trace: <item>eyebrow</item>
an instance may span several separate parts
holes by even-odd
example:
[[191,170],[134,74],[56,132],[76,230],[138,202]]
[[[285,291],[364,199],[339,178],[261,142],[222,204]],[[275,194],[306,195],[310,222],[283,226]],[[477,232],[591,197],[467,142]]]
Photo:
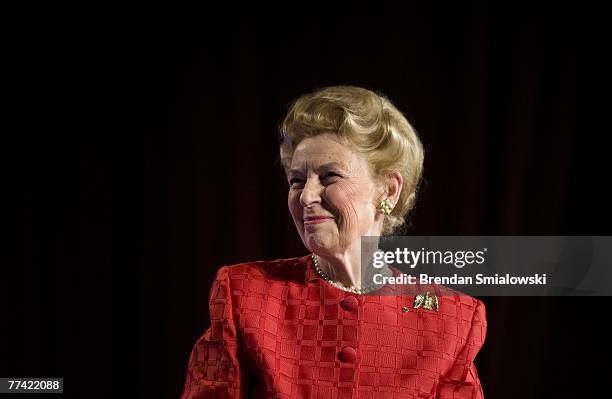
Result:
[[[329,169],[338,168],[342,170],[345,170],[344,166],[341,164],[337,162],[331,162],[329,163],[323,164],[318,167],[317,167],[315,171],[317,172],[321,170],[325,170]],[[302,172],[300,170],[296,169],[290,169],[288,174],[298,173]]]

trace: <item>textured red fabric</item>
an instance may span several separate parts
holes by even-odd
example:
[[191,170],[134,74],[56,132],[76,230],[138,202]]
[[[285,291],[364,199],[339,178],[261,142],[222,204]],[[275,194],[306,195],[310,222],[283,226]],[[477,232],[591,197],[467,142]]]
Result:
[[[209,297],[211,326],[196,343],[190,357],[182,399],[288,398],[329,399],[359,398],[363,399],[454,398],[483,398],[483,393],[473,361],[484,342],[486,333],[485,307],[482,302],[465,295],[439,295],[439,310],[413,309],[414,296],[356,295],[334,288],[316,274],[309,256],[298,258],[254,262],[222,267],[218,272]],[[411,308],[408,312],[401,311],[404,306]]]

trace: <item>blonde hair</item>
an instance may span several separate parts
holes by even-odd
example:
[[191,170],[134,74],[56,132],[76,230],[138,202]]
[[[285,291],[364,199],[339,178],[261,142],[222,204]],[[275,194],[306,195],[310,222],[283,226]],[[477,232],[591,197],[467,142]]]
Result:
[[369,160],[372,174],[376,178],[380,178],[386,173],[398,171],[402,176],[404,183],[398,201],[390,215],[385,216],[382,234],[389,234],[405,224],[404,218],[414,206],[423,168],[424,150],[417,133],[402,113],[384,96],[363,88],[351,86],[333,86],[320,89],[300,97],[292,103],[280,127],[281,142],[280,151],[281,162],[286,173],[290,166],[294,150],[303,139],[325,133],[332,133],[349,142]]

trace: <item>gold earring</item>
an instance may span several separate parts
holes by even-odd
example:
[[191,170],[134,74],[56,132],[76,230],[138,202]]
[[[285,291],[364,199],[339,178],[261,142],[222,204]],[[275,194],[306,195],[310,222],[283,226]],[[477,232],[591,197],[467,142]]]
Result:
[[387,198],[380,203],[379,207],[379,211],[384,215],[389,215],[392,211],[393,209],[393,205],[389,199]]

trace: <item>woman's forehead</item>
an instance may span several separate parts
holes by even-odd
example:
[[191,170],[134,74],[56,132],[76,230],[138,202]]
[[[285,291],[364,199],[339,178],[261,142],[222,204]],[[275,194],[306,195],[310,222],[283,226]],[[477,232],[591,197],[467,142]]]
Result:
[[304,160],[304,162],[293,162],[291,168],[288,172],[301,172],[305,169],[312,170],[317,173],[321,172],[321,171],[337,169],[344,170],[349,170],[350,166],[342,162],[335,161],[323,163],[311,160]]

